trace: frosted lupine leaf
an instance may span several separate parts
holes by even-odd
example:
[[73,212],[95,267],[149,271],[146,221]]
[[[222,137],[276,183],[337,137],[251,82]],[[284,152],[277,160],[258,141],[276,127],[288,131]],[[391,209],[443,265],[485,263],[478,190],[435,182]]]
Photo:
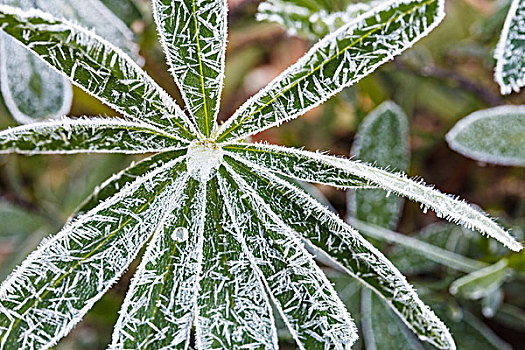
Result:
[[273,311],[262,282],[253,267],[251,262],[238,239],[236,228],[231,221],[226,209],[223,196],[219,194],[217,179],[208,180],[207,191],[206,214],[204,230],[203,259],[202,273],[198,298],[198,310],[196,318],[196,342],[199,349],[278,349],[277,336],[273,316]]
[[423,346],[418,341],[409,331],[404,324],[400,322],[397,316],[377,295],[367,288],[363,288],[361,295],[361,313],[362,317],[361,322],[364,341],[367,350],[395,349],[414,350],[423,350]]
[[508,262],[506,259],[502,259],[494,264],[473,272],[458,279],[451,284],[450,291],[452,294],[471,299],[479,299],[487,296],[501,286],[512,272],[508,267]]
[[177,137],[190,140],[194,138],[191,123],[172,99],[123,52],[99,36],[65,20],[59,20],[39,10],[24,11],[5,5],[0,5],[0,29],[9,34],[69,78],[77,85],[127,117],[141,120],[168,130]]
[[446,140],[451,148],[465,156],[479,161],[502,165],[525,166],[525,106],[501,106],[475,112],[460,120],[449,132],[446,136]]
[[251,98],[220,128],[217,139],[223,141],[238,139],[253,134],[297,117],[339,92],[345,87],[352,85],[412,45],[431,31],[444,17],[443,0],[395,0],[385,2],[357,18],[321,40],[302,58],[257,94]]
[[114,284],[137,254],[142,246],[149,238],[165,213],[163,203],[172,199],[172,184],[177,182],[178,176],[185,164],[179,160],[174,160],[162,167],[151,171],[124,188],[119,192],[63,228],[57,235],[44,241],[0,286],[0,348],[48,348],[68,333],[100,297]]
[[221,168],[220,186],[233,224],[238,229],[238,235],[253,264],[263,279],[273,301],[300,349],[350,349],[358,336],[351,318],[329,281],[313,260],[312,256],[307,252],[299,238],[298,234],[282,223],[262,200],[244,180],[233,172],[228,173]]
[[130,122],[115,118],[89,118],[75,119],[63,118],[59,120],[29,124],[0,131],[0,153],[44,154],[71,153],[142,153],[166,151],[176,149],[186,145],[176,138],[156,127],[141,122]]
[[[360,126],[353,144],[351,152],[351,157],[381,168],[387,168],[393,171],[407,172],[409,166],[408,131],[408,123],[406,115],[397,105],[390,101],[382,104],[367,116]],[[403,199],[396,196],[387,196],[385,191],[380,189],[371,189],[361,190],[348,190],[348,207],[350,216],[368,223],[388,228],[395,228],[402,209]]]
[[111,349],[157,349],[161,348],[178,349],[188,349],[198,290],[198,283],[202,261],[205,188],[186,173],[183,181],[174,193],[171,200],[163,205],[162,210],[168,213],[159,225],[152,240],[134,277],[121,310],[113,335]]
[[0,38],[0,80],[2,95],[6,105],[15,120],[21,124],[25,124],[40,120],[49,119],[68,114],[72,100],[72,89],[68,80],[58,74],[44,62],[29,52],[8,35],[1,33]]
[[[355,185],[357,181],[366,182],[370,184],[420,203],[424,209],[429,208],[435,211],[437,215],[480,232],[498,240],[510,249],[517,251],[522,250],[522,245],[506,231],[481,211],[449,195],[444,194],[424,184],[410,179],[405,174],[393,173],[358,162],[317,153],[277,146],[258,144],[237,144],[224,146],[224,150],[233,154],[238,153],[248,160],[282,175],[305,181],[335,186],[341,188],[347,188]],[[326,169],[325,173],[319,171],[319,169]],[[341,174],[335,179],[334,174]]]
[[225,161],[236,171],[257,191],[254,196],[260,196],[270,205],[275,215],[299,234],[317,251],[345,271],[358,279],[381,296],[399,316],[420,338],[429,342],[441,349],[451,349],[455,348],[452,338],[446,327],[419,298],[404,276],[389,262],[387,258],[367,241],[355,230],[298,188],[272,175],[262,168],[253,165],[249,163],[243,163],[226,156]]
[[155,18],[163,47],[172,73],[181,91],[190,113],[195,119],[198,128],[206,137],[210,136],[216,127],[216,118],[220,104],[220,97],[222,89],[224,76],[224,65],[227,35],[227,0],[153,0]]
[[497,47],[495,51],[496,66],[495,73],[495,80],[500,86],[501,94],[510,94],[512,91],[517,92],[525,85],[525,63],[524,59],[525,53],[525,42],[523,38],[525,34],[525,1],[521,0],[512,0],[510,8],[505,21]]
[[125,23],[129,26],[138,20],[142,19],[142,14],[135,1],[136,0],[100,0],[107,8],[121,19]]
[[335,11],[331,9],[324,8],[321,3],[316,6],[308,6],[312,4],[291,0],[267,0],[259,4],[256,19],[260,21],[267,21],[276,23],[285,27],[290,35],[300,35],[312,40],[318,39],[334,31],[340,27],[354,19],[359,15],[369,10],[380,2],[360,3],[351,3],[342,11]]
[[[486,266],[485,263],[465,257],[452,251],[419,239],[402,234],[377,226],[352,219],[349,223],[364,235],[380,241],[396,244],[404,249],[398,251],[397,259],[392,259],[394,263],[404,255],[409,260],[405,265],[416,265],[412,271],[409,266],[406,266],[410,272],[423,271],[429,268],[427,261],[440,264],[464,272],[472,272]],[[416,254],[417,261],[411,256]],[[447,231],[437,231],[441,233]],[[430,264],[431,268],[435,264]]]
[[[2,38],[5,42],[0,50],[1,55],[0,70],[2,89],[2,94],[11,113],[17,121],[24,124],[40,120],[55,118],[67,114],[70,108],[72,99],[72,90],[71,85],[67,79],[61,76],[48,66],[11,39],[7,40]],[[87,28],[92,28],[99,34],[131,55],[137,60],[138,56],[138,46],[133,41],[133,34],[116,16],[97,0],[72,1],[68,0],[2,0],[0,3],[19,7],[25,10],[36,8],[46,11],[60,18],[67,18],[76,22]]]

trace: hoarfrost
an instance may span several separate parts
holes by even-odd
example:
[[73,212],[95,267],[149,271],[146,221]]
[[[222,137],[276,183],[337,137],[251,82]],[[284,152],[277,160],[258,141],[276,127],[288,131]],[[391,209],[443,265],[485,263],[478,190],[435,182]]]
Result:
[[205,182],[211,178],[215,173],[216,169],[220,166],[223,160],[223,152],[221,147],[214,142],[202,141],[193,141],[188,148],[187,157],[187,162],[188,170],[191,176],[196,179]]

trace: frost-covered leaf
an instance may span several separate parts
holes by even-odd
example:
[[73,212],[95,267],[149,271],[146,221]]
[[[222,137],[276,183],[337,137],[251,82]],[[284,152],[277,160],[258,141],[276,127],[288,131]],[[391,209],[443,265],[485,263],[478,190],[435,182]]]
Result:
[[105,40],[89,31],[65,20],[59,20],[46,13],[37,10],[25,11],[5,5],[0,5],[0,29],[9,34],[50,64],[56,69],[66,75],[77,85],[121,113],[130,118],[138,118],[144,121],[169,130],[174,135],[180,138],[190,140],[194,138],[193,128],[191,123],[172,99],[123,52]]
[[142,153],[168,151],[186,146],[181,141],[160,129],[145,123],[125,121],[121,119],[111,118],[94,118],[72,119],[65,118],[55,121],[36,123],[0,131],[0,153],[44,154],[71,153]]
[[198,128],[205,137],[209,137],[215,130],[224,76],[224,66],[227,35],[227,0],[153,0],[155,20],[159,29],[160,37],[171,71],[181,91],[190,113],[195,119]]
[[447,142],[451,148],[465,156],[479,161],[502,165],[525,166],[525,106],[501,106],[475,112],[460,120],[449,132],[446,136]]
[[381,2],[359,3],[350,3],[343,11],[338,11],[331,8],[327,8],[316,2],[307,2],[291,0],[267,0],[259,4],[256,19],[260,21],[267,21],[276,23],[285,27],[290,35],[300,35],[312,40],[318,39],[339,28],[380,3]]
[[367,350],[399,349],[408,350],[424,350],[420,343],[399,320],[396,314],[375,294],[369,288],[363,288],[361,296],[361,313],[362,317],[361,322],[363,333],[364,342]]
[[217,141],[235,140],[253,134],[297,117],[314,107],[319,105],[346,87],[355,83],[412,45],[431,31],[444,17],[443,0],[395,0],[385,2],[347,24],[318,42],[306,55],[238,109],[235,113],[219,130]]
[[[36,121],[64,116],[69,111],[72,100],[72,90],[71,85],[67,79],[61,76],[13,40],[3,35],[0,41],[0,78],[2,93],[10,112],[17,121],[24,124]],[[138,46],[133,41],[133,33],[110,11],[98,0],[85,0],[81,1],[63,0],[1,0],[0,4],[11,5],[26,10],[37,8],[50,13],[59,18],[66,18],[94,31],[119,47],[138,60]]]
[[[486,234],[500,241],[510,249],[517,251],[522,250],[522,245],[513,237],[485,214],[464,202],[442,193],[422,183],[411,180],[405,175],[393,173],[354,161],[305,151],[277,146],[258,144],[236,144],[224,146],[224,150],[233,155],[239,154],[250,161],[280,174],[300,180],[334,186],[341,188],[348,188],[359,183],[372,185],[418,202],[425,208],[431,208],[439,216]],[[340,175],[334,178],[334,174]]]
[[151,236],[154,229],[165,214],[163,203],[172,199],[173,183],[177,183],[181,171],[185,165],[180,158],[171,161],[163,167],[155,169],[135,181],[107,200],[66,226],[57,235],[44,241],[0,286],[0,348],[48,348],[69,332],[72,328],[120,276],[135,257],[142,246]]
[[40,120],[50,119],[68,114],[73,97],[71,85],[66,78],[58,74],[44,62],[29,52],[12,38],[2,33],[0,37],[0,85],[3,98],[7,107],[15,120],[21,124],[25,124]]
[[190,335],[198,290],[198,282],[202,263],[204,199],[205,195],[203,186],[186,174],[178,184],[169,201],[160,206],[167,214],[159,224],[131,284],[114,330],[111,349],[147,349],[156,348],[187,349],[190,341]]
[[[411,272],[419,272],[424,271],[428,264],[425,264],[425,260],[440,264],[464,272],[472,272],[487,266],[482,262],[468,258],[454,252],[454,250],[448,250],[420,239],[394,232],[384,228],[352,219],[350,221],[351,225],[357,229],[366,236],[377,240],[396,244],[404,249],[397,253],[397,255],[406,255],[408,260],[407,265],[416,265]],[[412,255],[416,255],[419,259],[417,260],[413,259]],[[395,263],[398,260],[392,259]]]
[[408,283],[403,275],[376,249],[369,242],[365,240],[352,228],[343,222],[333,213],[322,206],[310,196],[292,185],[270,174],[262,168],[225,156],[225,161],[242,176],[243,180],[251,185],[257,192],[244,189],[252,196],[260,196],[270,205],[274,214],[281,220],[304,238],[319,254],[330,258],[332,262],[374,289],[418,336],[443,349],[454,349],[454,344],[452,338],[444,324],[421,301],[414,290]]
[[[351,150],[351,156],[356,159],[381,168],[387,168],[392,171],[407,172],[409,164],[408,133],[408,123],[406,115],[397,105],[389,101],[382,104],[366,117],[359,128]],[[348,204],[350,216],[367,223],[389,228],[395,228],[402,209],[403,199],[396,196],[386,196],[385,190],[377,189],[371,189],[361,190],[360,189],[348,191]]]
[[494,264],[473,272],[454,281],[450,287],[450,291],[452,294],[471,299],[478,299],[486,297],[497,290],[509,276],[512,271],[508,267],[508,262],[506,259],[502,259]]
[[350,316],[330,283],[304,247],[297,234],[287,226],[270,210],[269,206],[253,189],[245,180],[234,172],[221,171],[220,186],[233,224],[237,229],[239,239],[248,253],[250,259],[263,279],[271,297],[300,349],[350,349],[357,337],[356,330]]
[[238,238],[238,233],[227,212],[223,197],[219,194],[217,179],[214,178],[208,182],[205,224],[204,229],[203,262],[198,301],[198,310],[196,320],[198,349],[278,349],[277,337],[271,305],[266,294],[264,286],[242,246],[242,240]]
[[511,4],[501,35],[498,45],[495,51],[495,58],[497,62],[495,73],[495,80],[500,86],[501,94],[508,94],[513,91],[518,92],[525,84],[525,63],[524,59],[525,53],[525,43],[523,37],[525,34],[525,1],[521,0],[512,0]]

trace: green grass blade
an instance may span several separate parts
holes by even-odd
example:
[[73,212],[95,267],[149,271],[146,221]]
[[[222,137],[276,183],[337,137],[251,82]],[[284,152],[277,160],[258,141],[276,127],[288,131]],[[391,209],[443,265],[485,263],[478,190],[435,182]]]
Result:
[[[521,250],[522,246],[519,242],[484,213],[464,202],[436,190],[420,181],[413,181],[403,174],[393,173],[354,161],[305,151],[276,146],[257,144],[224,145],[225,151],[239,158],[239,156],[279,174],[300,180],[324,184],[344,188],[355,185],[358,180],[410,199],[420,203],[424,209],[429,208],[435,211],[437,215],[469,228],[474,229],[499,241],[512,250],[517,251]],[[330,169],[326,174],[318,171],[317,169]],[[340,173],[339,177],[333,178],[334,173]]]
[[501,94],[510,94],[512,91],[517,92],[525,85],[525,63],[523,59],[525,52],[525,45],[523,42],[523,35],[525,35],[525,30],[522,23],[525,19],[525,1],[521,0],[512,0],[510,8],[494,55],[497,62],[495,73],[495,80],[500,86]]
[[501,106],[475,112],[464,118],[453,127],[446,136],[447,142],[451,148],[465,156],[479,161],[502,165],[515,166],[525,166],[525,106]]
[[431,31],[444,17],[444,0],[395,0],[386,2],[357,18],[321,40],[301,59],[278,77],[264,89],[245,103],[220,129],[217,137],[218,141],[237,140],[295,118],[325,101],[346,87],[352,85],[412,45]]
[[169,213],[157,228],[154,236],[133,279],[120,312],[120,316],[114,329],[111,349],[157,349],[161,348],[178,349],[187,349],[189,345],[196,300],[198,292],[198,282],[202,261],[203,229],[205,188],[185,173],[184,180],[179,183],[171,200],[163,204],[163,210]]
[[207,139],[216,130],[216,119],[220,105],[220,100],[224,76],[224,70],[227,33],[227,2],[223,0],[184,0],[180,1],[166,0],[153,0],[155,18],[163,47],[172,73],[180,89],[190,114],[194,117],[199,130]]
[[73,95],[71,84],[66,78],[58,74],[44,62],[29,52],[11,37],[2,33],[0,37],[0,84],[2,96],[9,111],[17,122],[26,124],[41,120],[53,119],[67,114],[71,106]]
[[455,348],[452,338],[446,327],[421,300],[402,274],[375,248],[353,229],[303,191],[258,167],[254,167],[225,156],[225,161],[248,183],[257,190],[257,194],[270,204],[273,211],[280,219],[308,241],[316,251],[371,288],[382,297],[399,316],[420,338],[428,341],[440,349],[451,349]]
[[150,77],[146,75],[136,63],[119,49],[100,37],[87,30],[65,20],[59,20],[46,13],[36,10],[25,12],[9,6],[0,5],[0,28],[43,59],[77,85],[127,117],[138,119],[169,131],[174,135],[187,141],[194,138],[193,126],[173,100]]
[[[351,157],[381,168],[387,168],[392,171],[399,171],[406,172],[409,166],[408,123],[406,115],[395,103],[389,101],[382,104],[367,116],[360,126],[354,141],[351,152]],[[386,196],[384,190],[378,189],[348,190],[348,202],[349,216],[371,224],[392,229],[396,227],[402,210],[403,199],[396,196]]]
[[350,349],[357,337],[355,326],[332,286],[303,245],[298,234],[282,223],[259,196],[243,178],[233,172],[220,169],[222,177],[220,184],[233,224],[239,230],[238,234],[253,264],[263,279],[271,297],[300,349]]
[[129,154],[167,151],[181,148],[187,145],[171,135],[151,125],[138,122],[130,122],[114,118],[94,118],[72,119],[63,118],[59,120],[25,125],[0,131],[0,153],[43,154],[102,153],[124,153]]
[[196,321],[196,340],[199,349],[245,349],[275,350],[279,349],[273,315],[273,311],[262,282],[254,269],[241,244],[237,239],[237,232],[226,210],[223,196],[219,194],[217,178],[213,178],[208,182],[205,226],[204,227],[203,264]]
[[67,225],[55,236],[44,241],[0,286],[0,349],[48,348],[65,336],[93,305],[114,284],[138,253],[144,243],[149,240],[155,228],[165,214],[164,203],[172,198],[173,190],[173,183],[177,183],[180,173],[185,169],[185,164],[179,160],[174,160],[138,179],[107,200]]

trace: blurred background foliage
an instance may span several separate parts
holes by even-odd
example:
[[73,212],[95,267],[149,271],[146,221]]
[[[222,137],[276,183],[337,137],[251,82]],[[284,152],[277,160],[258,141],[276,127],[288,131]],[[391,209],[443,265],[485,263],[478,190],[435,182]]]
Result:
[[[348,156],[356,133],[363,119],[376,107],[388,99],[397,103],[408,117],[410,161],[409,175],[423,178],[445,192],[458,195],[481,206],[519,236],[525,226],[525,169],[482,164],[463,157],[447,147],[444,136],[457,121],[473,111],[503,104],[525,104],[524,93],[502,97],[493,78],[493,55],[510,1],[474,0],[446,0],[447,16],[443,23],[426,38],[358,84],[297,120],[257,135],[254,139]],[[505,263],[503,268],[496,267],[474,284],[474,291],[484,296],[473,298],[469,291],[469,281],[450,294],[449,285],[466,274],[428,260],[425,255],[386,240],[374,240],[416,287],[425,301],[430,303],[457,336],[458,349],[521,349],[525,343],[525,254],[512,254],[496,243],[443,223],[432,213],[423,213],[415,203],[406,202],[395,231],[480,262],[479,267]],[[31,156],[0,155],[0,273],[3,279],[14,266],[46,236],[57,231],[73,211],[93,190],[96,185],[139,157],[117,155]],[[230,0],[230,26],[225,83],[220,119],[225,120],[243,102],[305,53],[313,42],[289,34],[279,25],[255,20],[259,0]],[[415,341],[378,298],[364,290],[354,281],[327,266],[326,271],[332,278],[355,319],[361,326],[361,340],[376,332],[376,349],[420,349],[422,345]],[[145,61],[145,69],[181,103],[181,98],[168,72],[157,37],[148,1],[120,0],[104,0],[134,31]],[[123,278],[56,349],[104,349],[110,338],[112,328],[135,266]],[[112,110],[75,88],[71,115],[116,115]],[[319,187],[320,192],[343,217],[347,214],[346,193],[329,188]],[[0,129],[16,125],[4,106],[0,104]],[[337,7],[346,1],[307,0]],[[283,348],[295,348],[283,334]],[[369,315],[361,321],[362,313]]]

